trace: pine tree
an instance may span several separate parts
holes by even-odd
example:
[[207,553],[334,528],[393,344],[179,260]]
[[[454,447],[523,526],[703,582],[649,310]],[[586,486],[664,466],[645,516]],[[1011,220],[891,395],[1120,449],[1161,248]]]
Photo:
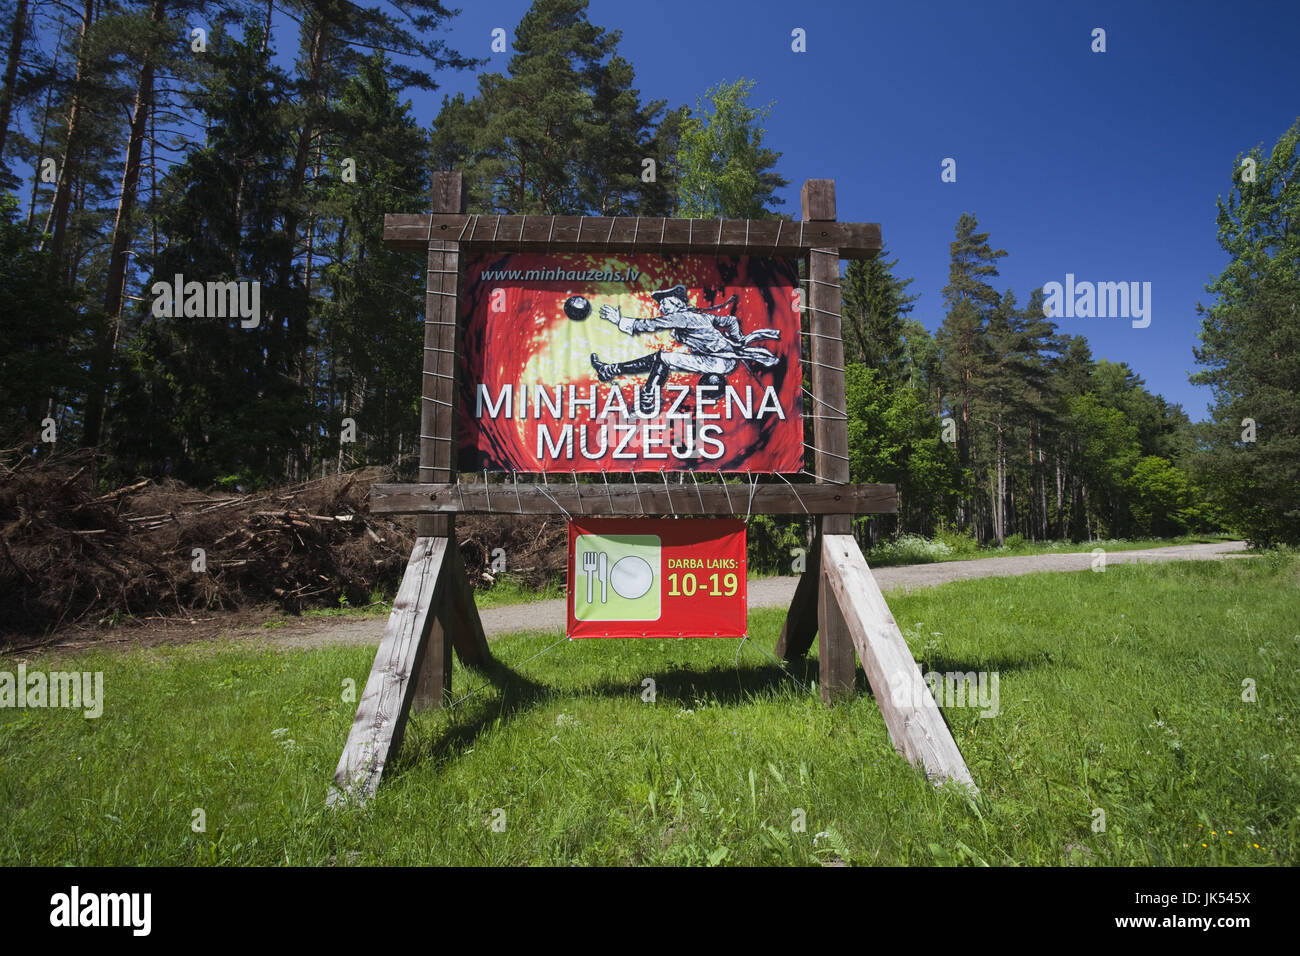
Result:
[[505,73],[480,74],[477,95],[445,98],[431,134],[432,159],[438,168],[460,170],[465,177],[469,210],[484,213],[664,216],[672,212],[675,199],[673,163],[684,110],[666,111],[666,101],[641,102],[632,65],[616,53],[621,32],[605,30],[587,20],[587,0],[535,0],[515,30],[512,55]]
[[319,391],[326,396],[322,425],[324,433],[337,440],[343,418],[353,418],[357,426],[357,445],[337,447],[341,467],[368,461],[394,462],[400,450],[418,447],[418,404],[413,400],[421,391],[423,298],[419,264],[407,254],[387,249],[382,244],[384,213],[395,208],[418,208],[428,195],[427,140],[389,83],[385,58],[376,55],[342,89],[338,112],[340,127],[327,145],[327,167],[338,170],[345,153],[358,169],[356,182],[346,182],[338,172],[323,175],[321,210],[339,225],[321,240],[327,263],[321,268],[323,358],[317,369]]
[[83,356],[79,350],[70,350],[67,343],[74,341],[78,318],[73,300],[60,288],[49,284],[49,253],[34,250],[29,231],[17,221],[18,200],[9,195],[0,195],[0,317],[0,411],[0,439],[7,447],[34,440],[41,430],[41,423],[47,416],[55,418],[57,441],[63,442],[68,421],[60,412],[84,386]]
[[157,256],[149,258],[150,282],[170,283],[175,274],[203,281],[259,281],[262,319],[255,328],[241,328],[239,318],[164,318],[147,311],[129,353],[130,372],[115,414],[133,427],[115,431],[113,441],[120,468],[158,474],[169,459],[175,476],[200,484],[228,477],[248,482],[281,479],[313,416],[308,391],[298,377],[298,361],[309,345],[306,323],[284,321],[282,317],[307,314],[303,285],[284,286],[277,282],[281,258],[280,239],[292,159],[291,122],[283,107],[290,81],[262,51],[260,31],[249,29],[243,42],[224,36],[207,54],[213,71],[195,99],[211,122],[208,141],[165,176],[157,213],[164,241]]
[[[28,29],[28,0],[16,0],[13,17],[9,22],[11,31],[5,62],[4,76],[0,82],[0,174],[5,170],[3,162],[18,79],[18,70]],[[0,186],[8,186],[8,183],[0,183]]]
[[125,161],[109,245],[104,306],[104,326],[97,334],[90,362],[90,389],[87,397],[83,442],[90,446],[99,445],[107,393],[111,385],[109,374],[119,336],[119,320],[127,292],[128,250],[133,236],[136,200],[144,157],[144,147],[155,98],[155,67],[172,39],[165,20],[167,0],[151,0],[147,17],[129,20],[127,34],[133,45],[131,52],[140,65],[134,91]]
[[[988,233],[976,233],[978,223],[974,215],[963,213],[956,226],[956,238],[950,245],[951,260],[949,281],[942,291],[948,311],[936,337],[941,353],[942,403],[952,410],[956,419],[958,460],[962,468],[975,470],[972,416],[977,368],[983,363],[985,353],[981,344],[982,331],[988,316],[1000,303],[1001,297],[986,280],[998,276],[997,260],[1007,255],[1005,250],[994,250],[988,243]],[[958,517],[962,526],[978,525],[975,512],[976,498],[970,493]],[[981,484],[979,474],[972,476],[974,486]]]
[[1231,259],[1224,272],[1206,287],[1218,300],[1208,309],[1197,306],[1203,316],[1197,360],[1205,369],[1191,376],[1192,382],[1213,387],[1212,422],[1203,429],[1204,451],[1199,460],[1199,474],[1209,492],[1235,527],[1252,541],[1264,544],[1300,542],[1300,308],[1300,118],[1265,157],[1257,147],[1250,155],[1257,169],[1254,183],[1242,174],[1242,157],[1234,165],[1233,187],[1226,200],[1218,199],[1218,242]]
[[579,203],[583,209],[602,216],[665,216],[671,212],[671,154],[664,155],[673,144],[661,140],[674,137],[682,121],[683,110],[664,117],[666,100],[657,100],[643,105],[633,84],[633,69],[627,61],[615,54],[592,70],[589,81],[593,106],[582,124],[578,154]]
[[[435,124],[443,135],[435,135],[437,152],[446,158],[449,148],[459,152],[476,209],[507,214],[577,214],[588,212],[583,202],[610,190],[610,184],[582,186],[580,160],[599,148],[583,142],[589,123],[594,123],[594,85],[604,77],[604,95],[610,103],[618,94],[604,61],[614,53],[620,35],[592,24],[586,17],[587,0],[535,0],[515,30],[507,74],[492,73],[480,75],[478,96],[468,102],[462,98],[446,102]],[[631,69],[620,62],[614,68],[626,87],[630,87]],[[635,155],[625,157],[627,170],[639,169]],[[622,138],[636,137],[624,125]],[[623,103],[624,120],[630,107]]]
[[898,260],[888,260],[886,248],[873,259],[851,261],[847,267],[843,282],[843,334],[847,361],[858,362],[881,370],[889,381],[898,382],[906,376],[907,350],[904,333],[906,319],[919,295],[908,295],[905,289],[914,279],[899,279],[893,272]]
[[970,380],[973,394],[972,413],[977,423],[983,425],[992,435],[993,482],[991,498],[994,536],[1001,547],[1007,534],[1008,482],[1012,453],[1030,440],[1030,428],[1045,410],[1047,394],[1047,353],[1054,340],[1054,325],[1043,318],[1043,298],[1041,290],[1037,290],[1026,310],[1017,310],[1015,294],[1008,290],[989,314],[979,345],[982,359],[972,364]]

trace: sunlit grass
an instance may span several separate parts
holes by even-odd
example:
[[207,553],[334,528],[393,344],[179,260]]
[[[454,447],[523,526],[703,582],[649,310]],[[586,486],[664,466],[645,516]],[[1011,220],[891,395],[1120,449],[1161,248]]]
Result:
[[[1295,559],[1277,555],[1253,560],[1108,567],[1106,571],[977,580],[890,596],[891,607],[924,670],[998,672],[999,715],[983,719],[977,709],[946,708],[945,715],[982,792],[977,802],[931,786],[894,751],[870,693],[828,709],[815,693],[816,661],[783,671],[755,647],[732,640],[564,642],[530,662],[561,635],[517,634],[494,641],[494,652],[517,673],[499,686],[456,665],[455,708],[416,715],[376,797],[366,807],[326,810],[325,795],[355,711],[346,681],[363,688],[374,648],[289,651],[208,644],[27,659],[28,669],[103,670],[106,704],[97,721],[70,710],[0,710],[0,864],[813,864],[840,860],[855,864],[1295,865],[1300,855],[1300,745],[1296,738],[1300,581]],[[754,644],[772,650],[784,612],[764,609],[750,616]],[[1257,700],[1242,701],[1245,680],[1252,680]],[[207,829],[193,829],[201,808]]]

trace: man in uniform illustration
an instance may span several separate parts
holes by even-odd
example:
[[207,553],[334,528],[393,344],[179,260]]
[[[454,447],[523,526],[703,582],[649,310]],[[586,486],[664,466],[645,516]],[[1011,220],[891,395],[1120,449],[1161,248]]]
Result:
[[679,285],[652,293],[661,313],[659,317],[639,318],[623,316],[619,307],[607,305],[600,308],[600,317],[613,323],[625,334],[633,335],[670,330],[676,340],[690,351],[659,350],[631,361],[604,364],[594,352],[590,359],[600,381],[606,382],[618,376],[647,372],[646,382],[640,393],[640,411],[649,414],[662,407],[662,390],[671,372],[701,374],[701,384],[722,384],[740,361],[753,362],[766,367],[777,365],[781,359],[766,349],[750,345],[758,339],[780,339],[779,329],[761,329],[744,335],[736,316],[719,314],[737,302],[735,294],[717,306],[697,307],[690,304],[686,287]]

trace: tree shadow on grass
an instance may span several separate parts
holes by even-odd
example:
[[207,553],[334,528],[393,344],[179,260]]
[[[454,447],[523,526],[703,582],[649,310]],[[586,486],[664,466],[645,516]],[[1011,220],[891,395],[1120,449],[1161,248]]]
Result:
[[553,699],[605,698],[610,699],[641,699],[644,678],[653,678],[657,702],[676,703],[689,706],[704,698],[726,705],[740,705],[786,688],[809,688],[818,673],[815,659],[787,663],[785,672],[774,663],[738,667],[716,666],[707,668],[673,667],[645,673],[632,682],[605,681],[568,688],[545,684],[524,676],[497,660],[472,671],[494,687],[497,696],[465,711],[469,716],[453,723],[415,753],[405,748],[402,759],[389,768],[394,778],[431,758],[437,766],[465,752],[486,730]]
[[[522,675],[499,660],[470,671],[496,690],[496,697],[474,705],[452,718],[454,722],[418,750],[406,749],[403,757],[390,768],[394,778],[432,759],[436,768],[466,752],[485,731],[554,699],[604,698],[609,699],[640,699],[646,677],[654,680],[656,702],[693,706],[703,699],[730,706],[746,705],[759,698],[791,690],[809,694],[818,678],[818,660],[810,656],[785,663],[784,669],[773,662],[736,666],[716,665],[705,668],[675,666],[645,673],[632,681],[606,681],[574,687],[545,684]],[[1042,657],[984,658],[976,664],[935,657],[922,666],[922,673],[986,671],[1009,672],[1051,665]],[[860,695],[873,695],[860,664],[855,673],[855,691]]]

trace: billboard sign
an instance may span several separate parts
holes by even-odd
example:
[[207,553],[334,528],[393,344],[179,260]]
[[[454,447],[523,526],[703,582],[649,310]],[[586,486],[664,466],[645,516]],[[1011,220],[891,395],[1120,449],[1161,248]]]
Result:
[[795,260],[742,256],[497,253],[468,256],[461,300],[462,344],[459,357],[458,464],[460,471],[552,472],[709,471],[799,472],[803,463],[802,386],[798,276]]
[[569,521],[567,635],[572,638],[603,637],[742,637],[746,632],[746,538],[744,521],[727,519],[678,520],[593,518]]

